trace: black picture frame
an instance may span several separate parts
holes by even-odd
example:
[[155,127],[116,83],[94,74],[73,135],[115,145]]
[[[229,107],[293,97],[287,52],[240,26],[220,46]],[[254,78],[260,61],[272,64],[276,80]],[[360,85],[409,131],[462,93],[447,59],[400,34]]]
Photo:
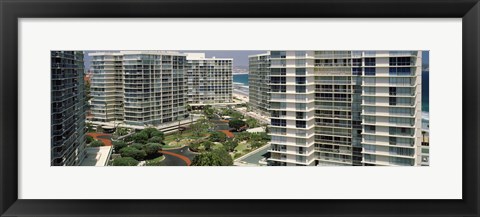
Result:
[[[1,68],[0,79],[0,208],[1,216],[479,216],[479,151],[478,147],[479,121],[479,31],[480,6],[477,0],[242,0],[119,0],[115,1],[103,0],[0,0],[1,27],[0,64]],[[17,147],[18,137],[18,18],[83,18],[95,18],[176,17],[204,17],[223,18],[227,17],[284,18],[340,17],[345,18],[359,17],[366,18],[462,18],[463,59],[462,64],[463,133],[462,138],[463,168],[463,199],[459,200],[28,200],[18,199],[18,173],[17,169],[18,155]]]

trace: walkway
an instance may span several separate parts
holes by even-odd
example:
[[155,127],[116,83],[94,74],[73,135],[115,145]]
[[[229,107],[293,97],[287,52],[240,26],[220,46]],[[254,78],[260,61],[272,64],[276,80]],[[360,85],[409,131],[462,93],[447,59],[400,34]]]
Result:
[[[163,154],[166,156],[165,162],[167,166],[186,166],[182,163],[185,163],[187,167],[191,165],[191,160],[195,155],[195,154],[189,151],[188,146],[186,146],[178,149],[175,149],[163,150],[159,152]],[[177,160],[182,160],[180,161]]]
[[99,133],[93,132],[91,132],[86,134],[92,137],[97,140],[99,140],[103,142],[105,146],[112,146],[111,138],[111,134]]
[[229,138],[233,138],[234,136],[235,135],[231,132],[229,131],[231,130],[218,130],[218,131],[223,133]]

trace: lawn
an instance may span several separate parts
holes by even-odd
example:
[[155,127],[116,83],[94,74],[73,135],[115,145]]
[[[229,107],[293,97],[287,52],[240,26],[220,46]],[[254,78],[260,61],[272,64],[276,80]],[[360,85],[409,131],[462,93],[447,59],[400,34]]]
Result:
[[160,166],[162,161],[165,160],[165,156],[163,154],[162,156],[155,158],[151,160],[147,160],[146,163],[147,166]]
[[242,142],[240,143],[239,143],[237,147],[235,149],[237,153],[241,153],[245,151],[249,146],[246,142]]
[[[192,130],[186,130],[181,133],[180,136],[178,134],[178,132],[173,133],[165,136],[164,143],[168,145],[172,145],[169,143],[173,142],[179,137],[181,138],[181,140],[188,139],[197,139],[205,137],[207,134],[202,135],[199,137],[194,135]],[[178,145],[173,145],[176,146],[178,147]]]

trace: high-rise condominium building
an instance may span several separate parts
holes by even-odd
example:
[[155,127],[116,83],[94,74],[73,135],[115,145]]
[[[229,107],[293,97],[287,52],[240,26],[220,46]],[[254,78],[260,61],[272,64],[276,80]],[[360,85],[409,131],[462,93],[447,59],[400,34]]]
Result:
[[254,110],[264,115],[269,115],[269,111],[270,87],[269,85],[270,81],[270,53],[254,55],[249,56],[249,102],[249,106]]
[[[252,92],[269,98],[271,147],[269,165],[296,165],[300,166],[313,165],[422,165],[421,152],[422,133],[421,128],[421,51],[270,51],[270,66],[267,72],[269,79],[269,91]],[[255,56],[251,56],[250,61],[253,72],[259,68]],[[250,89],[256,90],[261,83],[255,82],[250,83]],[[255,100],[262,97],[252,96]]]
[[182,119],[187,115],[186,111],[187,89],[185,76],[187,64],[186,59],[186,55],[175,52],[153,51],[121,51],[119,52],[102,52],[89,54],[92,58],[93,75],[91,88],[92,100],[92,113],[94,116],[94,121],[103,122],[122,122],[128,125],[140,126],[155,125]]
[[229,58],[206,58],[204,53],[187,53],[187,59],[188,63],[187,70],[188,102],[191,106],[195,106],[211,104],[225,104],[233,102],[232,95],[232,65],[233,59]]
[[85,112],[86,108],[84,82],[84,69],[83,52],[79,51],[51,51],[51,166],[64,166],[79,165],[85,156]]

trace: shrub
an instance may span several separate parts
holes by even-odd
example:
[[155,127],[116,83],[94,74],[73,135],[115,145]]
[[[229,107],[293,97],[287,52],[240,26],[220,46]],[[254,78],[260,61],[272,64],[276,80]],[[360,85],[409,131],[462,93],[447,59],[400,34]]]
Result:
[[136,143],[146,143],[149,138],[148,133],[143,131],[139,131],[141,132],[136,133],[133,135],[132,136],[132,140]]
[[94,141],[94,138],[91,136],[87,135],[86,138],[86,143],[89,144]]
[[163,138],[159,136],[155,136],[151,138],[147,141],[150,143],[162,143],[164,139],[165,138]]
[[144,146],[144,151],[145,151],[147,155],[152,155],[157,154],[160,149],[161,151],[161,145],[157,143],[149,143]]
[[142,150],[144,146],[144,144],[138,143],[134,143],[131,145],[129,146],[132,147],[138,150]]
[[206,142],[202,142],[201,144],[204,148],[207,152],[208,151],[212,150],[212,148],[214,145],[214,143],[210,141],[204,141]]
[[189,144],[189,148],[191,151],[198,152],[201,144],[201,142],[195,141],[197,142],[193,142]]
[[127,144],[123,141],[114,141],[112,142],[115,152],[119,152],[122,148],[127,147]]
[[224,148],[228,151],[230,152],[234,151],[234,149],[238,146],[238,142],[235,141],[231,139],[227,140],[227,141],[223,143]]
[[99,140],[96,140],[92,142],[92,144],[91,142],[89,146],[92,147],[97,147],[104,146],[104,143],[103,142]]
[[247,125],[246,124],[243,120],[236,119],[232,119],[234,120],[229,121],[229,127],[233,128],[238,131],[243,127]]
[[156,130],[158,131],[152,132],[151,136],[152,138],[154,137],[158,137],[162,139],[160,140],[164,140],[165,138],[165,134],[163,132]]
[[139,161],[143,160],[146,156],[147,155],[145,151],[143,150],[139,150],[133,147],[125,147],[120,150],[120,153],[122,157],[130,157],[134,158],[134,159]]
[[240,157],[243,155],[240,153],[235,153],[234,156],[235,159]]
[[139,132],[143,133],[147,133],[146,134],[148,138],[153,138],[151,137],[155,136],[155,134],[159,132],[158,129],[151,127],[147,128],[146,128]]
[[196,155],[192,161],[192,166],[229,166],[233,165],[233,160],[229,154],[223,149],[218,149],[211,152],[203,153],[199,155]]
[[214,132],[212,132],[209,137],[209,140],[215,142],[225,142],[227,138],[227,137],[224,133],[216,131]]
[[121,157],[113,160],[112,165],[115,166],[137,166],[139,162],[140,161],[138,161],[131,157]]

